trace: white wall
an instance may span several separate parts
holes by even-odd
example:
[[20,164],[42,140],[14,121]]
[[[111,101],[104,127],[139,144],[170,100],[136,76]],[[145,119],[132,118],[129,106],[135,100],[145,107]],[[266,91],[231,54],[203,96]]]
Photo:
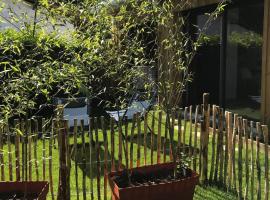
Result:
[[[34,18],[35,12],[33,8],[33,5],[29,3],[22,0],[0,0],[0,6],[4,4],[4,8],[1,10],[0,15],[1,20],[0,21],[0,30],[11,28],[17,29],[17,30],[25,28],[26,23],[27,24],[33,24],[34,22]],[[73,26],[70,24],[64,24],[60,26],[54,27],[53,28],[52,24],[47,21],[45,15],[40,13],[39,12],[37,19],[38,24],[45,28],[49,32],[51,32],[56,29],[60,32],[65,31],[69,32],[73,30]],[[16,21],[12,20],[12,15],[14,15],[18,20]]]

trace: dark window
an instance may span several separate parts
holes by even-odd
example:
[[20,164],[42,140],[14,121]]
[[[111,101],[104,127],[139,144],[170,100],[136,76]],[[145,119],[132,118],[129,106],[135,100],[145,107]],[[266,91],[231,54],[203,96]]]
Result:
[[228,10],[227,31],[227,42],[226,75],[226,107],[231,110],[251,119],[260,120],[261,90],[262,43],[263,43],[262,37],[263,27],[263,4],[244,5],[234,8]]

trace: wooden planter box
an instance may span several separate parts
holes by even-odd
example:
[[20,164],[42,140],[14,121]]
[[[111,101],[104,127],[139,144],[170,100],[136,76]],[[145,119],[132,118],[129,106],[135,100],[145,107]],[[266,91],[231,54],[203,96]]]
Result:
[[24,182],[0,182],[0,199],[16,199],[35,200],[46,200],[46,198],[49,188],[49,183],[44,181],[29,181]]
[[[109,183],[112,191],[112,199],[115,200],[167,200],[165,199],[174,200],[192,200],[194,195],[195,187],[199,181],[199,176],[196,172],[192,171],[192,175],[191,177],[180,180],[150,185],[146,185],[130,187],[126,188],[119,188],[118,186],[112,179],[113,176],[123,173],[123,170],[118,172],[112,172],[108,174]],[[135,171],[144,173],[145,174],[156,171],[173,169],[173,163],[163,163],[165,164],[160,164],[148,166],[141,167],[132,169],[133,173]]]

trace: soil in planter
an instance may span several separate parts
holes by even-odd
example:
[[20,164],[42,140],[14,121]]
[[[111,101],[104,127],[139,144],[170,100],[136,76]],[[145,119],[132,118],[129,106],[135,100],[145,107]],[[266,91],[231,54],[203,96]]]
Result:
[[38,197],[38,195],[36,194],[27,193],[25,196],[25,193],[21,192],[11,193],[2,193],[1,191],[0,196],[0,200],[36,200]]
[[112,180],[117,184],[119,188],[124,188],[137,186],[150,185],[164,183],[175,181],[190,177],[192,176],[192,172],[191,169],[181,167],[177,169],[177,172],[175,178],[174,176],[173,169],[169,169],[163,170],[165,169],[156,170],[150,173],[144,173],[135,171],[131,171],[130,176],[130,182],[129,182],[127,170],[124,170],[120,175],[116,175],[112,177]]

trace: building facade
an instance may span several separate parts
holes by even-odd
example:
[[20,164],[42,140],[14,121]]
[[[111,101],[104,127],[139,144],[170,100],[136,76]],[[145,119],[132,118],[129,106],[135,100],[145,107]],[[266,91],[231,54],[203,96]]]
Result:
[[[224,13],[207,28],[204,32],[208,39],[200,49],[191,67],[194,74],[193,82],[190,85],[186,97],[187,101],[196,104],[201,102],[201,97],[203,92],[209,92],[213,103],[220,105],[233,112],[238,113],[247,118],[265,123],[270,125],[270,0],[235,0],[228,4]],[[188,11],[188,23],[198,27],[202,27],[207,19],[206,12],[212,12],[220,1],[216,0],[193,0]],[[189,29],[190,37],[196,37],[196,30]]]

